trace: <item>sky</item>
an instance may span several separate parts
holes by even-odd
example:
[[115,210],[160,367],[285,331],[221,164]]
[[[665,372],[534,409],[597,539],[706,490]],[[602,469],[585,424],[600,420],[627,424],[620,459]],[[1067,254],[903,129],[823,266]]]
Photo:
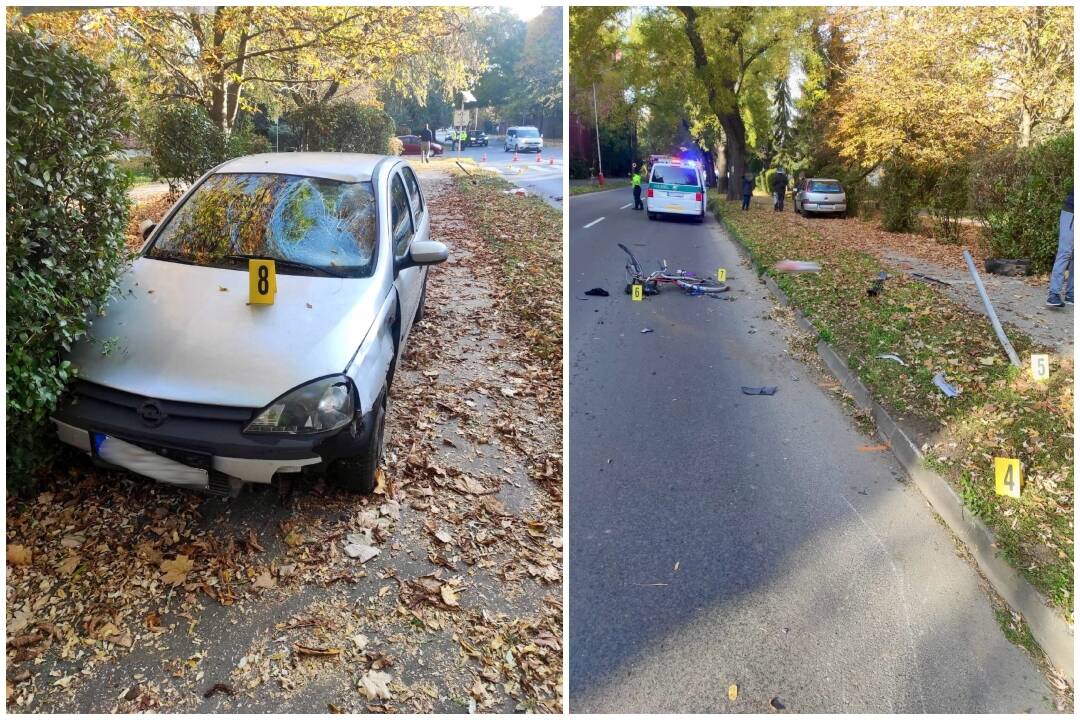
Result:
[[528,21],[540,14],[543,9],[542,5],[519,4],[510,7],[510,8],[522,21]]

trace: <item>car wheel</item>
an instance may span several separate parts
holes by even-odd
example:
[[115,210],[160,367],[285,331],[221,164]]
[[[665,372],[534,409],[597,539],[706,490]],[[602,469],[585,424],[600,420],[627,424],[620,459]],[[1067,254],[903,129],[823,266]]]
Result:
[[647,212],[647,216],[650,221],[658,219],[657,218],[657,213],[651,212]]
[[373,426],[368,436],[368,440],[362,454],[355,457],[338,459],[331,464],[328,471],[329,479],[336,485],[344,489],[362,494],[370,494],[375,490],[378,469],[383,456],[387,390],[385,388],[380,395],[373,413]]
[[420,322],[424,317],[426,298],[426,276],[422,288],[422,292],[418,304],[413,323],[415,324]]

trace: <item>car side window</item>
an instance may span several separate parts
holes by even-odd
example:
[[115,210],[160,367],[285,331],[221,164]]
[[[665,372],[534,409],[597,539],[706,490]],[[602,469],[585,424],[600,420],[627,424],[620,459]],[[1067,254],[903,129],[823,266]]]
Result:
[[405,166],[402,170],[402,174],[404,178],[413,212],[414,218],[418,221],[422,217],[424,210],[424,206],[423,197],[417,180],[411,168]]
[[405,187],[400,174],[396,172],[392,175],[390,196],[391,212],[391,220],[393,235],[395,257],[404,257],[407,252],[414,233],[409,207],[409,201]]

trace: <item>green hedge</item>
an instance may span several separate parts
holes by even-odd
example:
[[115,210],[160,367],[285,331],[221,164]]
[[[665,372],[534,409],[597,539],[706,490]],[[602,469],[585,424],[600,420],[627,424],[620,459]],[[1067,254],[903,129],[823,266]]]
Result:
[[67,47],[48,43],[31,34],[12,30],[7,33],[7,161],[6,165],[7,237],[7,475],[10,488],[27,484],[34,469],[46,463],[51,453],[51,430],[47,419],[74,370],[60,354],[87,333],[87,314],[105,304],[126,261],[124,238],[127,219],[126,177],[109,158],[122,148],[122,137],[130,123],[128,105],[106,71]]
[[181,184],[191,184],[208,170],[227,159],[228,153],[228,139],[225,132],[213,122],[202,106],[186,101],[165,104],[150,111],[141,129],[155,167],[155,174],[165,180],[173,192],[177,191]]
[[392,154],[391,140],[395,133],[395,123],[391,116],[379,108],[362,105],[354,101],[342,101],[337,103],[307,105],[288,113],[285,120],[298,136],[303,149],[313,151],[355,152],[381,154]]
[[1028,149],[1008,148],[985,158],[974,167],[971,183],[971,200],[974,208],[986,225],[991,248],[998,257],[1015,259],[1028,257],[1037,273],[1051,269],[1056,252],[1060,209],[1065,196],[1073,187],[1073,133],[1066,133]]

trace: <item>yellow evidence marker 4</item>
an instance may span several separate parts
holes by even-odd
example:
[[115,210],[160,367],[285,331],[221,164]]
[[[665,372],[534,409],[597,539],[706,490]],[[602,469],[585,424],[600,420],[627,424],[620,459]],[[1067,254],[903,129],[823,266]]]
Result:
[[1020,460],[1016,458],[1007,458],[995,457],[994,461],[996,494],[1019,498],[1021,494],[1021,487],[1022,481]]

